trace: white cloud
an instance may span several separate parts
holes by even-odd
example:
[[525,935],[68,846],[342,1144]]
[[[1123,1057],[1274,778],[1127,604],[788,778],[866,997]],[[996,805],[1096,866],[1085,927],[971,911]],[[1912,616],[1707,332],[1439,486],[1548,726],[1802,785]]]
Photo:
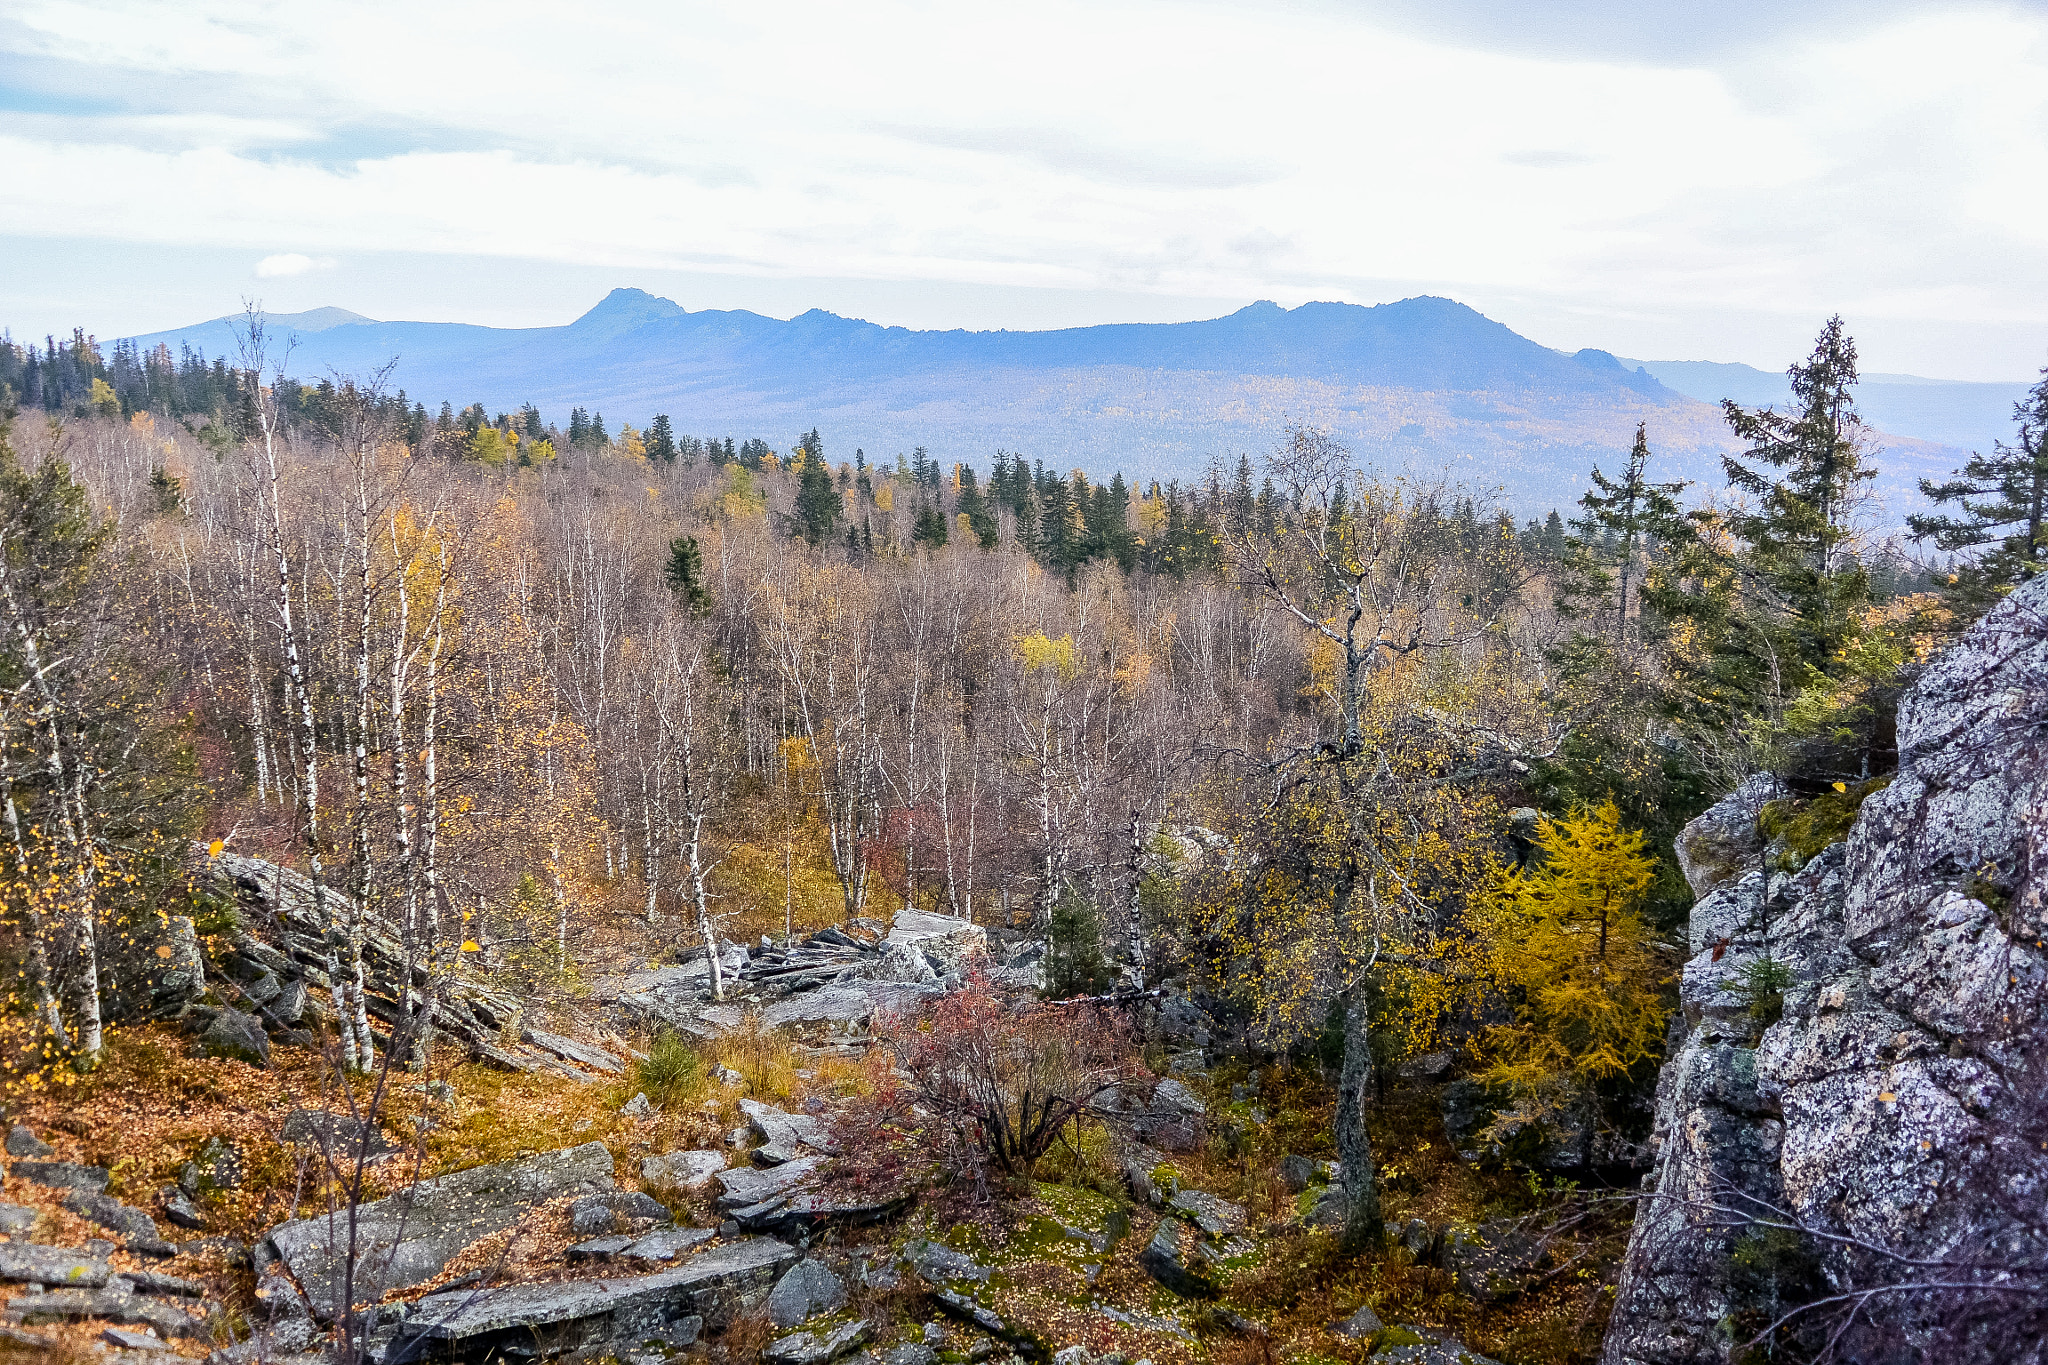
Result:
[[285,253],[266,256],[257,262],[254,273],[260,278],[280,278],[300,276],[316,270],[332,269],[336,263],[332,258],[315,259],[299,253]]
[[314,269],[318,253],[434,252],[589,265],[1300,300],[1443,292],[1480,302],[1534,297],[1603,315],[1690,317],[1712,310],[2048,323],[2048,17],[2018,9],[1895,5],[1860,29],[1846,24],[1686,67],[1622,53],[1594,61],[1414,36],[1336,7],[1230,7],[1142,0],[1050,0],[1031,8],[809,1],[567,10],[535,0],[483,7],[199,0],[193,5],[45,0],[16,7],[8,38],[19,59],[105,87],[168,90],[183,104],[92,115],[46,111],[0,135],[11,191],[0,199],[0,232],[43,233],[55,221],[112,241],[266,249],[282,238],[309,253],[265,258],[271,277]]

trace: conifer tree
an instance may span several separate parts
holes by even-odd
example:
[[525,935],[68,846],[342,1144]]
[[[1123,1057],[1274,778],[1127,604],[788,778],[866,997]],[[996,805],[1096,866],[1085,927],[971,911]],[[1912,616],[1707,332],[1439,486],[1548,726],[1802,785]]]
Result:
[[673,463],[678,452],[670,419],[667,415],[657,415],[652,420],[645,439],[646,457],[650,462],[659,460],[664,463]]
[[1755,505],[1727,517],[1728,528],[1745,545],[1745,570],[1786,606],[1782,614],[1798,659],[1818,666],[1835,652],[1853,631],[1855,611],[1868,601],[1868,576],[1853,555],[1851,519],[1862,489],[1877,473],[1863,458],[1861,421],[1851,392],[1858,381],[1856,346],[1837,314],[1824,326],[1807,361],[1789,367],[1794,411],[1748,410],[1727,399],[1722,406],[1730,427],[1750,445],[1743,457],[1723,457],[1730,486],[1753,497]]
[[799,442],[798,490],[795,503],[796,530],[809,544],[816,546],[832,533],[843,512],[843,502],[829,467],[824,460],[822,444],[815,429]]
[[[999,524],[987,497],[978,488],[973,467],[963,464],[958,470],[959,488],[956,505],[959,513],[967,517],[969,526],[982,550],[993,550],[999,542]],[[999,472],[1002,466],[999,462],[997,468]]]
[[701,550],[695,536],[679,535],[671,541],[669,559],[664,569],[664,577],[681,604],[691,613],[700,615],[708,611],[712,601],[703,585],[703,574]]
[[1618,479],[1610,479],[1595,465],[1589,474],[1594,487],[1579,500],[1586,513],[1578,522],[1584,537],[1575,554],[1567,551],[1565,598],[1581,596],[1610,603],[1615,614],[1613,633],[1618,641],[1626,636],[1634,572],[1642,541],[1659,527],[1670,525],[1681,515],[1677,500],[1685,482],[1655,483],[1646,478],[1650,455],[1644,423],[1639,425],[1626,467]]
[[1640,908],[1655,879],[1656,860],[1641,833],[1624,827],[1612,801],[1539,825],[1535,841],[1541,860],[1534,868],[1506,873],[1498,900],[1485,915],[1484,938],[1493,974],[1512,997],[1513,1021],[1486,1029],[1484,1080],[1510,1088],[1523,1102],[1525,1119],[1555,1100],[1565,1081],[1584,1085],[1625,1075],[1657,1052],[1667,1012],[1661,989],[1669,974]]
[[1921,493],[1938,505],[1957,505],[1962,515],[1914,514],[1906,519],[1916,539],[1933,540],[1939,549],[1951,552],[1993,547],[1959,569],[1951,595],[1974,616],[2002,593],[2048,569],[2048,367],[2044,367],[2041,381],[2014,407],[2017,443],[1995,442],[1992,456],[1974,454],[1949,482],[1920,481]]

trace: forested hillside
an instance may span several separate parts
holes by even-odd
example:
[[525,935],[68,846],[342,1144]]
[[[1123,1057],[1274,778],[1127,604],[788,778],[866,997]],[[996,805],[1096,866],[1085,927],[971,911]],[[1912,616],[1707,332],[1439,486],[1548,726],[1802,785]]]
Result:
[[[882,463],[816,429],[795,443],[525,412],[429,411],[368,374],[292,383],[253,322],[245,365],[116,373],[83,346],[42,362],[37,407],[10,409],[0,461],[0,700],[9,1104],[42,1126],[175,1083],[178,1037],[215,1056],[206,1113],[272,1057],[360,1124],[312,1177],[282,1156],[172,1204],[170,1181],[202,1134],[151,1109],[118,1192],[275,1248],[346,1356],[473,1265],[380,1284],[384,1320],[310,1271],[283,1223],[315,1192],[352,1216],[368,1187],[365,1124],[386,1123],[427,1175],[549,1148],[466,1065],[546,1066],[550,1111],[624,1153],[718,1142],[740,1096],[775,1171],[801,1148],[830,1193],[722,1198],[717,1226],[847,1246],[963,1224],[1010,1256],[1075,1233],[1065,1189],[1107,1219],[1089,1279],[999,1279],[945,1310],[1029,1356],[1073,1344],[1252,1360],[1259,1342],[1356,1354],[1396,1312],[1515,1359],[1586,1360],[1597,1344],[1629,1207],[1594,1196],[1640,1178],[1691,898],[1673,842],[1689,820],[1757,774],[1773,775],[1778,836],[1831,842],[1900,763],[1897,700],[1941,647],[2042,566],[2048,384],[2023,403],[2017,443],[1926,492],[1951,513],[1914,529],[1960,559],[1933,573],[1869,531],[1858,504],[1874,473],[1854,411],[1855,347],[1835,319],[1793,375],[1790,414],[1730,407],[1724,486],[1688,489],[1664,467],[1652,428],[1549,522],[1518,522],[1481,490],[1373,476],[1329,432],[1297,424],[1261,459],[1142,488],[1000,455],[986,470],[916,454]],[[884,1278],[859,1281],[860,1333],[896,1330],[931,1302]],[[1472,1226],[1547,1219],[1525,1265],[1474,1261]],[[762,1350],[745,1295],[698,1323],[735,1360]],[[826,1037],[774,1032],[797,975],[857,1013],[784,1014]],[[405,1070],[459,1079],[444,1102],[483,1116],[456,1141]],[[263,1253],[213,1291],[253,1314]],[[1094,1336],[1060,1317],[1076,1301],[1124,1314]],[[114,1139],[80,1119],[65,1131],[95,1160]],[[284,1151],[245,1109],[247,1151]],[[1783,992],[1767,951],[1746,989]],[[918,1264],[935,1293],[974,1275]],[[710,1216],[680,1195],[655,1216]]]

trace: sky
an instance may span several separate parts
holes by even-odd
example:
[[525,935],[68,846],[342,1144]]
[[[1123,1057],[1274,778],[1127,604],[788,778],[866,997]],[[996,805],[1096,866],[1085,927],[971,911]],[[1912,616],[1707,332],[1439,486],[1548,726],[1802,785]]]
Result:
[[603,4],[9,0],[0,10],[0,323],[22,340],[82,325],[104,338],[178,326],[258,300],[275,313],[333,304],[375,317],[542,327],[572,320],[615,286],[638,286],[685,305],[790,316],[813,307],[913,327],[1034,328],[1217,316],[1249,302],[1454,297],[1547,345],[1654,359],[1736,360],[1780,370],[1837,311],[1860,341],[1865,368],[1957,379],[2027,380],[2048,363],[2048,1],[1570,0],[1299,0],[1295,3],[845,3]]

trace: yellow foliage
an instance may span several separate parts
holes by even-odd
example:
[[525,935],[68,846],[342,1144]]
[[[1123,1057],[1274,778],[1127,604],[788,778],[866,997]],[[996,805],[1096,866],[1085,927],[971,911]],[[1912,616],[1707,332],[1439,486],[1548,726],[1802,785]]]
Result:
[[1079,675],[1078,659],[1072,637],[1066,633],[1054,640],[1040,631],[1014,637],[1013,646],[1017,656],[1027,672],[1036,672],[1043,669],[1053,670],[1062,682],[1070,681]]
[[886,511],[893,511],[893,485],[891,481],[885,478],[875,484],[874,491],[874,500],[877,510]]
[[517,436],[509,437],[491,426],[479,427],[467,444],[467,453],[470,458],[488,467],[501,467],[516,449]]
[[743,466],[735,463],[726,466],[726,489],[718,500],[718,509],[728,520],[743,521],[765,518],[766,496],[758,490],[752,473]]
[[1622,826],[1616,805],[1611,802],[1539,825],[1536,843],[1543,860],[1531,869],[1504,874],[1496,899],[1480,914],[1483,945],[1494,976],[1514,997],[1514,1022],[1488,1029],[1482,1046],[1488,1063],[1481,1079],[1507,1087],[1526,1102],[1538,1100],[1566,1078],[1584,1081],[1619,1076],[1653,1055],[1663,1032],[1667,1011],[1660,988],[1669,976],[1666,962],[1638,908],[1655,879],[1655,858],[1645,851],[1645,835]]

